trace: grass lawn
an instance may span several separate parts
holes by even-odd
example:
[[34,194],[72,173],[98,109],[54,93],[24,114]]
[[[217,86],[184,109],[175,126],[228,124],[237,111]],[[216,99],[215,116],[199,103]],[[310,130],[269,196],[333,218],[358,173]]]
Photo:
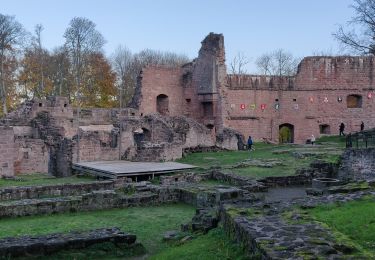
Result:
[[[44,216],[35,216],[6,219],[0,220],[0,237],[28,235],[38,235],[55,233],[59,232],[80,231],[98,228],[109,227],[117,227],[126,232],[132,233],[137,235],[137,241],[142,243],[151,259],[243,259],[243,250],[226,236],[223,230],[219,228],[211,231],[206,235],[195,234],[193,239],[182,244],[167,243],[162,241],[163,234],[168,230],[180,230],[180,224],[190,221],[195,211],[194,207],[184,204],[171,204],[155,207],[138,207],[123,209],[117,209],[101,211],[59,214]],[[41,258],[42,259],[124,259],[124,252],[110,244],[105,244],[95,246],[82,250],[63,251],[53,255]]]
[[15,179],[4,179],[0,178],[0,187],[19,186],[43,185],[50,185],[57,184],[72,183],[91,182],[97,180],[93,177],[89,176],[81,176],[79,177],[75,176],[60,178],[56,178],[56,177],[45,174],[40,174],[37,173],[33,174],[18,175]]
[[343,234],[350,239],[361,246],[366,251],[371,254],[375,258],[375,198],[370,198],[358,201],[354,201],[343,204],[329,205],[323,205],[313,209],[309,210],[309,212],[314,218],[320,222],[327,224],[330,228]]
[[[273,176],[285,176],[295,174],[296,169],[308,166],[313,160],[318,159],[324,160],[328,162],[337,162],[339,157],[345,146],[345,138],[337,136],[325,136],[317,140],[318,145],[298,145],[288,144],[276,145],[261,143],[254,143],[255,151],[227,151],[189,154],[188,156],[178,160],[178,162],[190,164],[198,166],[202,168],[208,168],[214,166],[220,166],[226,171],[257,179]],[[271,168],[264,168],[256,166],[250,166],[242,168],[236,168],[232,169],[231,166],[249,159],[264,160],[279,160],[283,165],[275,166]],[[298,158],[292,153],[298,153],[309,154],[302,158]]]
[[217,260],[228,259],[232,260],[239,259],[249,259],[244,254],[243,250],[237,245],[228,238],[224,232],[223,228],[217,228],[210,231],[208,234],[200,236],[187,243],[169,248],[168,250],[165,250],[151,257],[150,260],[173,260],[177,259],[182,260],[188,260],[192,259],[196,260],[217,259]]
[[161,240],[165,231],[172,230],[179,230],[181,224],[189,221],[193,217],[195,210],[193,207],[185,204],[172,204],[155,207],[139,207],[98,211],[59,214],[44,216],[35,216],[4,219],[0,219],[0,237],[8,237],[26,235],[38,235],[63,232],[89,230],[90,229],[110,227],[119,227],[123,231],[137,235],[137,240],[143,244],[150,253],[154,253],[159,251],[166,246]]

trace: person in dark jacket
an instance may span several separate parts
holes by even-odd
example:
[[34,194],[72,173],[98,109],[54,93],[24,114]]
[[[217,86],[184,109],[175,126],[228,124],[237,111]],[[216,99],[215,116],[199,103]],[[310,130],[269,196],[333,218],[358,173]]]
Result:
[[364,122],[362,120],[360,127],[361,131],[365,130],[364,129]]
[[247,147],[249,151],[250,149],[250,151],[255,149],[252,148],[253,142],[253,141],[251,137],[252,136],[249,136],[247,142]]
[[345,126],[343,122],[342,121],[339,127],[339,133],[340,137],[341,135],[345,136],[344,132],[345,128]]

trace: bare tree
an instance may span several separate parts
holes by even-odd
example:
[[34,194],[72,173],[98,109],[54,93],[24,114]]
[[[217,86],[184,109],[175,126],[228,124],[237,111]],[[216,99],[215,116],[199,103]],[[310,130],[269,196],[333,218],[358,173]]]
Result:
[[277,49],[279,50],[275,50],[272,54],[274,62],[272,63],[273,73],[275,75],[282,76],[284,75],[289,76],[295,74],[297,69],[298,64],[298,60],[294,58],[292,54],[282,49]]
[[119,91],[119,104],[121,109],[124,105],[125,101],[129,99],[130,92],[134,87],[131,77],[132,68],[133,62],[133,56],[130,50],[125,46],[120,45],[115,51],[111,58],[112,65],[116,73],[117,77],[117,81],[116,86]]
[[[65,45],[67,49],[70,56],[73,71],[76,85],[77,120],[78,128],[79,126],[80,116],[81,94],[81,81],[83,77],[84,79],[85,66],[88,62],[90,55],[96,52],[100,52],[105,42],[103,36],[95,29],[96,25],[91,21],[86,18],[76,17],[70,21],[70,26],[66,30],[64,34],[65,40]],[[77,139],[77,161],[80,162],[80,153],[79,149],[80,145],[80,137],[78,132]]]
[[171,52],[161,51],[149,49],[145,49],[134,55],[134,59],[143,67],[149,65],[160,65],[173,67],[182,65],[188,62],[189,62],[189,59],[186,55],[178,54]]
[[43,68],[44,64],[43,53],[42,43],[41,34],[44,28],[43,27],[41,24],[37,24],[35,27],[35,33],[36,47],[36,51],[38,58],[40,74],[40,79],[38,91],[38,96],[41,96],[44,91],[44,70]]
[[17,47],[22,44],[23,39],[26,33],[22,25],[18,22],[17,22],[13,16],[11,16],[0,14],[0,97],[2,102],[3,110],[2,108],[4,114],[7,114],[8,111],[7,106],[7,97],[8,93],[7,88],[10,86],[6,86],[5,81],[5,70],[4,68],[6,59],[8,54],[13,51]]
[[55,95],[66,96],[70,99],[68,100],[71,101],[72,87],[73,83],[72,76],[70,69],[71,65],[70,66],[69,54],[66,48],[63,46],[58,48],[57,48],[52,52],[51,57],[51,61],[50,72],[54,90],[53,91]]
[[105,42],[103,36],[95,29],[96,25],[91,21],[86,18],[79,17],[75,17],[70,21],[70,25],[66,30],[64,34],[65,42],[65,46],[70,56],[72,67],[74,74],[77,91],[77,103],[79,103],[80,96],[81,90],[81,82],[83,75],[84,71],[84,67],[87,62],[87,57],[91,54],[96,52],[100,52]]
[[242,52],[238,52],[237,54],[230,63],[230,73],[239,75],[244,74],[246,74],[246,66],[249,62],[249,60]]
[[282,49],[278,49],[268,54],[264,54],[256,60],[256,64],[261,73],[265,75],[291,76],[295,74],[297,70],[298,64],[301,60],[297,58],[294,58],[292,54]]
[[257,59],[255,63],[258,68],[263,75],[268,75],[272,74],[272,56],[269,54],[264,54],[257,58]]
[[364,54],[375,54],[375,0],[354,0],[354,4],[349,6],[354,9],[355,14],[352,18],[347,24],[347,30],[341,25],[338,29],[333,35],[344,47],[357,53]]

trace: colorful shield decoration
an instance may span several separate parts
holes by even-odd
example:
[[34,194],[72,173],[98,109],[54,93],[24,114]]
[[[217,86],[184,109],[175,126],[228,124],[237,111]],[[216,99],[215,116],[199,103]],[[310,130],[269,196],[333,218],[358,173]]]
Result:
[[314,98],[313,97],[309,97],[309,100],[312,104],[314,102]]
[[266,106],[266,104],[261,104],[260,106],[261,110],[265,110]]
[[241,110],[245,109],[246,105],[245,107],[245,104],[240,104],[240,108]]
[[367,95],[367,96],[370,100],[373,96],[373,93],[371,92],[370,91]]

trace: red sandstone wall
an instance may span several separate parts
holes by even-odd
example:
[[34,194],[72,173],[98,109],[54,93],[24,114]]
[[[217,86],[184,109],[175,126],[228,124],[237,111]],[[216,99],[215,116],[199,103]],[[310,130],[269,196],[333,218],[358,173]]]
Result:
[[183,97],[183,89],[181,85],[182,72],[182,68],[147,67],[143,70],[142,77],[142,98],[139,109],[144,115],[154,113],[156,112],[156,100],[158,95],[163,94],[167,95],[169,100],[169,115],[172,116],[183,115],[185,110],[184,103],[185,105],[185,100]]
[[[375,97],[370,99],[367,96],[368,91],[335,90],[315,91],[277,91],[255,90],[229,90],[227,94],[227,98],[230,104],[228,108],[230,116],[226,120],[226,125],[239,131],[246,136],[251,135],[257,140],[264,138],[278,140],[279,124],[288,123],[294,125],[295,142],[301,143],[306,141],[313,133],[316,137],[320,136],[319,129],[319,125],[324,124],[330,124],[331,134],[339,134],[338,127],[342,120],[346,126],[345,132],[350,132],[359,131],[361,121],[364,121],[366,128],[375,127],[375,121],[372,115],[375,110]],[[362,108],[347,108],[346,96],[350,94],[360,94],[363,98],[363,103]],[[280,106],[279,110],[275,110],[276,98]],[[261,104],[266,104],[264,111],[260,108]],[[341,103],[337,101],[338,96],[344,100]],[[254,110],[249,106],[256,103],[256,107]],[[245,109],[241,109],[240,104],[245,104]],[[326,97],[329,102],[324,102]],[[313,102],[309,101],[312,97]]]
[[[80,150],[79,148],[80,160],[81,162],[88,161],[96,161],[115,160],[119,160],[119,146],[113,147],[110,146],[110,133],[108,132],[98,130],[94,132],[82,132],[80,139]],[[73,148],[73,162],[77,162],[77,148],[76,143]]]
[[0,177],[3,176],[13,176],[14,174],[14,160],[16,152],[15,150],[14,135],[13,128],[9,127],[1,127],[0,125]]
[[43,140],[39,139],[31,139],[27,138],[25,139],[21,138],[16,140],[17,151],[14,164],[14,168],[15,174],[41,173],[48,173],[48,167],[49,153],[48,149]]
[[375,87],[373,79],[375,75],[374,66],[375,57],[371,56],[349,57],[351,56],[341,56],[337,57],[307,57],[303,59],[299,66],[298,73],[296,77],[296,89],[359,89]]

